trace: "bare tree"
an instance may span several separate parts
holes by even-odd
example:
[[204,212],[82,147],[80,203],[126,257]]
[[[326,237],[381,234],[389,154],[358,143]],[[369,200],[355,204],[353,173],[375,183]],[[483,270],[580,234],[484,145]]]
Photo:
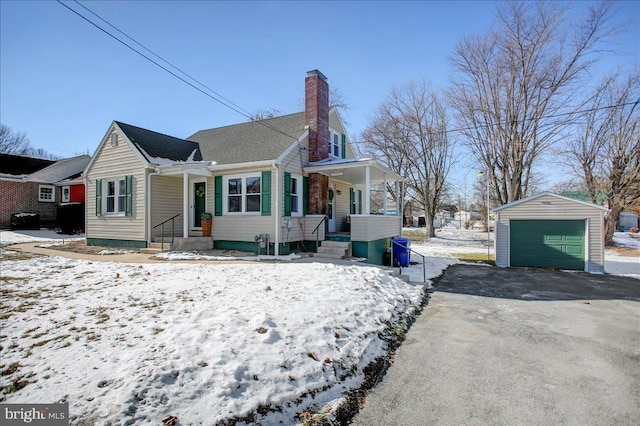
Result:
[[478,161],[489,175],[492,193],[499,204],[505,204],[526,197],[530,191],[532,169],[536,160],[552,146],[571,119],[571,112],[577,108],[574,91],[597,58],[595,54],[601,42],[611,34],[608,26],[609,6],[604,3],[589,9],[588,16],[580,22],[570,22],[564,12],[553,4],[542,2],[511,2],[498,4],[496,28],[480,36],[466,36],[458,42],[452,60],[456,72],[448,97],[454,109],[466,143]]
[[612,245],[613,236],[620,212],[637,204],[640,198],[640,74],[636,73],[628,75],[616,74],[606,79],[596,90],[591,102],[591,107],[582,124],[580,136],[571,141],[567,154],[572,161],[578,176],[582,178],[592,200],[595,204],[600,194],[606,196],[610,210],[606,218],[605,227],[605,241],[607,245]]
[[272,108],[268,109],[262,109],[257,111],[250,116],[250,121],[257,121],[274,118],[280,114],[279,110],[275,108]]
[[10,127],[0,123],[0,153],[36,158],[54,160],[60,158],[41,148],[34,148],[32,147],[29,139],[25,133],[15,133]]
[[363,137],[374,152],[391,170],[406,177],[406,190],[409,196],[415,198],[423,206],[427,228],[427,237],[435,236],[434,218],[443,200],[445,189],[445,181],[453,163],[452,145],[447,132],[447,118],[443,104],[424,82],[419,84],[411,83],[402,89],[392,89],[386,100],[378,109],[368,128],[364,132]]
[[28,156],[32,150],[29,140],[25,133],[16,133],[8,126],[0,123],[0,153],[24,156]]

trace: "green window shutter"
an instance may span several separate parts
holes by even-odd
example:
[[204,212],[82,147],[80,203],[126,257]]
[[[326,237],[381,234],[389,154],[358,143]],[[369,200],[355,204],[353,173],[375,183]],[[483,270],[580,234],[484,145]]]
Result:
[[97,216],[101,216],[102,214],[102,179],[96,179],[96,186],[95,207],[95,215]]
[[128,174],[125,178],[126,184],[126,195],[125,212],[125,216],[132,216],[132,204],[133,182],[133,176]]
[[303,213],[304,215],[308,214],[308,192],[309,194],[308,186],[309,186],[308,182],[309,178],[307,177],[303,177]]
[[362,214],[362,191],[360,190],[358,190],[358,214]]
[[215,192],[215,199],[214,216],[222,216],[223,194],[222,183],[222,176],[215,176],[214,180]]
[[355,200],[355,194],[353,188],[350,188],[349,209],[349,210],[351,214],[355,214],[354,202]]
[[284,175],[284,216],[291,216],[291,175],[289,172],[285,172]]
[[262,192],[261,197],[261,216],[271,216],[271,171],[262,171],[261,188]]
[[341,147],[341,156],[343,159],[346,158],[346,135],[344,134],[342,134]]

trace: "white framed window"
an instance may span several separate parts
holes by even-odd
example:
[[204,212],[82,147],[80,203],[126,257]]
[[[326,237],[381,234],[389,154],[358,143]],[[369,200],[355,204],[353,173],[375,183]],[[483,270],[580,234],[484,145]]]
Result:
[[303,180],[301,176],[291,176],[290,182],[291,204],[291,216],[301,216],[303,212],[302,201],[302,194],[303,190],[302,188]]
[[121,179],[109,180],[105,181],[104,195],[105,199],[105,214],[124,214],[126,209],[126,180],[122,177]]
[[69,202],[70,200],[70,186],[63,186],[61,191],[62,193],[61,198],[63,203]]
[[55,187],[51,185],[40,185],[39,188],[38,197],[38,201],[43,202],[55,202]]
[[342,158],[342,152],[341,134],[337,132],[330,128],[329,137],[329,155],[334,158]]
[[226,204],[225,211],[230,214],[239,213],[250,213],[261,214],[261,176],[252,174],[250,175],[241,175],[225,177],[224,191],[225,191],[224,199]]

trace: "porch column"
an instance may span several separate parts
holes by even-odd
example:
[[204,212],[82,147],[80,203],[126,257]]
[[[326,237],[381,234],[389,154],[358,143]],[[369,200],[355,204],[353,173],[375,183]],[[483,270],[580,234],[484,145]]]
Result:
[[183,237],[186,238],[189,236],[189,176],[187,172],[183,172]]
[[386,174],[387,173],[383,174],[383,184],[384,188],[383,195],[383,203],[384,215],[386,215],[388,214],[387,209],[387,195],[388,197],[387,188],[387,183]]
[[402,235],[402,229],[404,225],[404,194],[402,193],[403,187],[401,188],[400,182],[396,180],[394,183],[396,194],[396,204],[397,208],[396,211],[400,218],[400,224],[399,235]]
[[365,203],[364,214],[368,215],[370,212],[371,187],[370,176],[370,166],[366,166],[365,171]]

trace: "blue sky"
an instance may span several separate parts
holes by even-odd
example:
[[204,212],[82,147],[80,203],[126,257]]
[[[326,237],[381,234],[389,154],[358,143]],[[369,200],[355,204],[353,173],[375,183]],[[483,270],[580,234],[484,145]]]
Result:
[[[379,105],[392,85],[401,86],[412,80],[428,79],[436,89],[446,86],[450,71],[449,55],[461,35],[481,32],[491,27],[495,6],[494,2],[250,2],[94,1],[82,3],[105,19],[247,111],[276,108],[283,114],[302,110],[304,76],[309,69],[320,69],[329,79],[329,83],[338,88],[351,107],[345,114],[352,137],[360,133],[367,125],[371,112]],[[54,1],[4,1],[0,1],[0,121],[14,130],[27,133],[34,147],[62,156],[93,152],[113,119],[180,137],[186,137],[198,130],[242,122],[247,119],[203,95],[138,56]],[[618,37],[615,54],[607,54],[599,72],[624,63],[640,67],[640,2],[619,2],[616,22],[629,22],[628,31]],[[572,4],[572,14],[584,10],[585,1]],[[66,3],[80,11],[79,5]]]

